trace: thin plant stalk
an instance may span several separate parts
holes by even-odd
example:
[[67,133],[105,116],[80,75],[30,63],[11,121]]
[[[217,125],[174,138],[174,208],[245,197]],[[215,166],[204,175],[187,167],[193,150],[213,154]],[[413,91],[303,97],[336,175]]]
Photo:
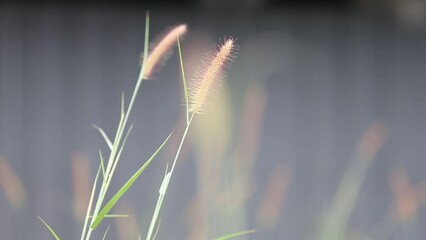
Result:
[[168,185],[173,174],[174,170],[177,160],[179,157],[181,150],[186,138],[189,129],[194,116],[195,116],[195,112],[193,112],[187,124],[178,148],[176,153],[172,167],[170,171],[171,172],[166,173],[165,177],[159,191],[160,192],[154,212],[151,221],[146,239],[147,240],[151,240],[152,238],[151,237],[153,233],[158,217],[160,211],[162,206],[163,200],[168,188]]
[[[105,196],[114,173],[115,168],[113,168],[115,162],[118,161],[117,154],[120,148],[119,147],[123,140],[123,133],[126,125],[134,103],[139,91],[143,79],[148,52],[149,34],[149,11],[146,14],[145,36],[144,47],[144,59],[131,99],[128,106],[127,111],[123,112],[123,108],[121,115],[115,138],[113,144],[108,160],[107,166],[96,203],[90,225],[93,224],[100,210],[101,206],[104,201]],[[87,234],[85,239],[89,240],[94,229],[88,225],[85,225],[84,228],[88,228]]]
[[[196,115],[194,111],[189,119],[189,110],[188,91],[187,87],[182,55],[181,47],[179,39],[179,36],[175,36],[177,37],[177,41],[181,70],[186,108],[186,127],[181,139],[180,143],[175,156],[171,170],[168,173],[167,170],[159,191],[159,196],[157,202],[151,221],[147,235],[146,240],[151,240],[152,236],[162,205],[164,198],[168,188],[168,185],[173,174],[175,166],[181,150],[186,138],[187,134],[193,118]],[[158,227],[157,230],[158,232]],[[155,234],[154,237],[155,239]]]
[[[233,39],[228,39],[216,54],[209,65],[207,65],[202,79],[190,92],[192,94],[190,97],[191,101],[188,101],[189,97],[183,65],[180,43],[177,36],[177,40],[179,52],[179,57],[181,68],[185,98],[186,108],[187,123],[175,156],[171,170],[166,174],[160,187],[158,200],[153,214],[146,239],[146,240],[150,240],[154,230],[168,186],[172,177],[177,160],[179,158],[180,152],[185,141],[189,128],[196,113],[200,113],[205,103],[210,91],[219,81],[218,76],[228,62],[232,55],[233,50],[235,46]],[[188,118],[190,111],[193,114]],[[190,103],[192,107],[188,107]]]
[[188,94],[186,81],[184,67],[182,54],[180,42],[179,36],[177,36],[177,41],[179,57],[181,72],[183,86],[184,90],[184,94],[186,109],[186,122],[188,125],[189,121],[189,98]]

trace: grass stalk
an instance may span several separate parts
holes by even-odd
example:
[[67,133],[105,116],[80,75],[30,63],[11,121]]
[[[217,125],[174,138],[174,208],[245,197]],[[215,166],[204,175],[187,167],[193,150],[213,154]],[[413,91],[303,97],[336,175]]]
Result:
[[[179,57],[183,82],[186,110],[187,123],[175,156],[171,170],[167,172],[160,187],[158,200],[153,214],[147,235],[146,240],[152,240],[152,236],[167,190],[183,145],[186,139],[187,134],[193,119],[196,113],[200,113],[206,102],[206,100],[211,90],[220,80],[218,77],[232,56],[233,49],[236,47],[233,39],[228,39],[221,47],[212,60],[209,65],[207,65],[203,76],[197,84],[192,87],[189,92],[191,95],[188,94],[188,89],[186,83],[186,79],[183,64],[179,38],[177,35],[177,41],[179,52]],[[192,115],[188,118],[191,111]]]
[[84,239],[89,240],[94,229],[92,226],[96,219],[103,203],[113,175],[115,170],[114,166],[118,159],[119,155],[116,154],[120,152],[120,143],[122,147],[124,146],[123,133],[137,96],[142,83],[145,69],[146,61],[148,54],[149,32],[149,12],[147,12],[146,15],[145,31],[144,52],[144,59],[132,96],[126,111],[124,111],[123,104],[122,100],[122,107],[120,119],[115,137],[110,154],[108,160],[107,166],[105,170],[105,174],[101,186],[100,191],[95,204],[93,215],[94,217],[91,219],[90,226],[86,225],[82,226],[85,228],[88,227],[86,238]]
[[151,240],[154,229],[161,209],[164,198],[168,188],[169,183],[173,174],[175,166],[180,154],[181,150],[186,138],[189,129],[192,121],[195,115],[195,112],[193,112],[186,126],[185,130],[183,134],[178,148],[171,168],[170,172],[166,173],[163,181],[160,188],[159,195],[157,202],[149,228],[146,240]]

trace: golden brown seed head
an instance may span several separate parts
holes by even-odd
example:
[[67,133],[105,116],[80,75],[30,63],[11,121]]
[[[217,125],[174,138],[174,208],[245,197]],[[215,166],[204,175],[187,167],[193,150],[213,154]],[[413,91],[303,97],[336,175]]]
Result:
[[174,28],[165,35],[152,50],[149,54],[147,60],[145,68],[144,79],[150,79],[153,73],[155,68],[161,61],[163,59],[167,56],[169,51],[173,47],[177,40],[177,37],[183,36],[187,31],[187,27],[185,23]]
[[226,40],[213,57],[213,59],[204,66],[201,70],[202,71],[199,75],[193,82],[189,89],[189,105],[190,103],[189,111],[192,112],[201,113],[206,104],[206,100],[213,88],[219,84],[221,80],[221,76],[225,68],[232,58],[236,45],[234,39],[231,38]]

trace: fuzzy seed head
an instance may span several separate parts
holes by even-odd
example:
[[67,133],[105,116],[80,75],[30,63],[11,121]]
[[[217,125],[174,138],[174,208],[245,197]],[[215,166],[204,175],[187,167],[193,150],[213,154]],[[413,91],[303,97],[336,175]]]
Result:
[[166,58],[171,49],[177,41],[177,37],[182,37],[187,31],[187,27],[185,23],[174,28],[165,35],[155,46],[149,54],[147,60],[145,68],[144,79],[150,79],[153,73],[156,66],[160,63],[162,59]]
[[189,89],[189,112],[202,113],[204,107],[205,107],[207,99],[211,92],[214,87],[220,84],[222,78],[224,74],[224,70],[231,61],[236,47],[235,40],[231,38],[226,40],[213,57],[211,61],[206,64],[201,69],[200,67],[200,72],[197,76],[192,82],[192,84]]

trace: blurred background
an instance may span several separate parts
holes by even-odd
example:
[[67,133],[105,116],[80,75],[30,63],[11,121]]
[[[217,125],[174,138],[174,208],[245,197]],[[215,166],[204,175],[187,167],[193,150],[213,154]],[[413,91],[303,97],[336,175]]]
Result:
[[[239,45],[237,57],[231,67],[221,89],[210,99],[209,110],[195,119],[164,203],[158,239],[212,239],[219,236],[248,229],[258,231],[238,239],[318,239],[322,240],[359,239],[426,239],[426,160],[426,80],[426,0],[306,0],[300,1],[248,0],[110,1],[18,1],[0,2],[0,231],[2,239],[52,239],[50,233],[36,217],[41,216],[64,239],[77,239],[80,235],[93,180],[99,163],[98,149],[106,154],[108,149],[100,134],[90,126],[97,123],[112,139],[119,119],[121,92],[128,103],[139,72],[140,55],[143,49],[145,12],[151,10],[150,41],[154,43],[176,24],[187,23],[189,31],[181,42],[187,78],[192,77],[205,54],[228,35],[236,38]],[[101,239],[106,227],[111,226],[107,239],[135,239],[146,234],[167,164],[171,164],[185,123],[182,88],[178,58],[175,50],[149,81],[144,81],[129,122],[135,124],[112,182],[111,195],[139,168],[173,129],[175,133],[170,142],[113,210],[114,214],[129,214],[127,218],[105,220],[92,239]]]

